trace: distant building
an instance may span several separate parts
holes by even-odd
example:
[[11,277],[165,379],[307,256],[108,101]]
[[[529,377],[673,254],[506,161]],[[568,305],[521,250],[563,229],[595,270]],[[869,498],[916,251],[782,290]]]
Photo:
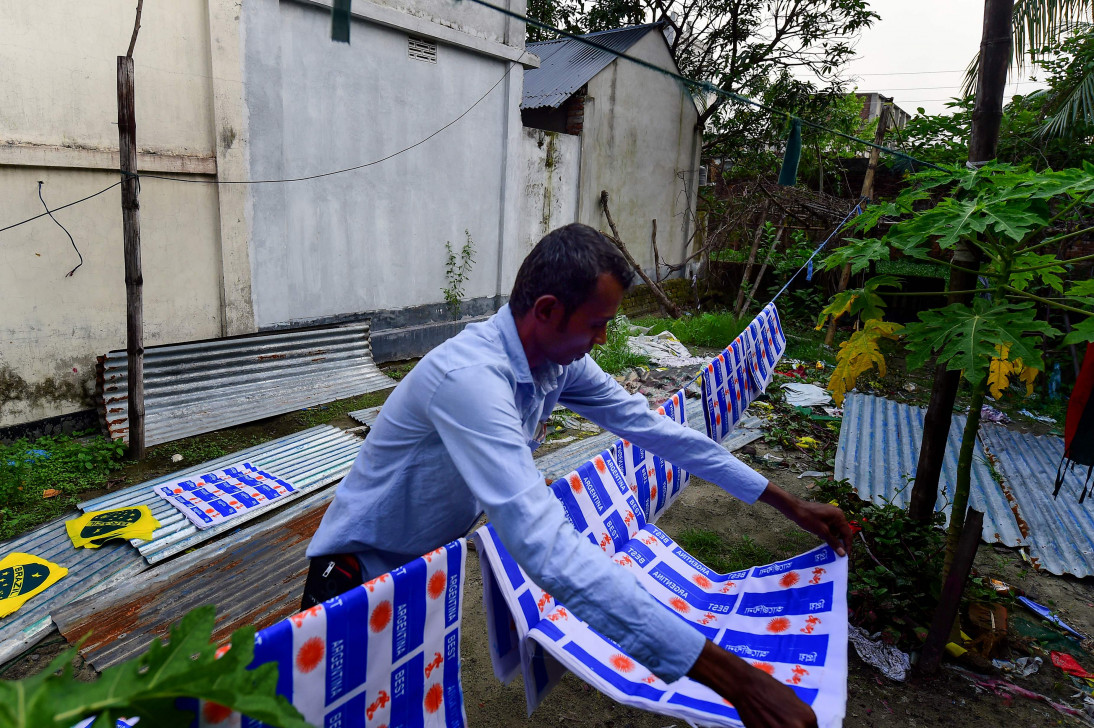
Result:
[[883,106],[887,104],[891,106],[892,117],[890,127],[902,128],[912,116],[894,103],[894,98],[884,96],[878,92],[857,92],[856,95],[863,103],[860,115],[864,122],[872,121],[880,116]]
[[[600,200],[602,190],[609,192],[609,209],[630,252],[644,269],[653,270],[654,219],[658,251],[662,261],[675,265],[683,259],[695,226],[695,209],[702,135],[696,127],[699,113],[691,93],[678,80],[620,59],[610,52],[571,38],[528,44],[527,51],[540,57],[540,67],[525,70],[521,117],[525,127],[524,190],[521,219],[522,239],[528,246],[553,227],[575,220],[608,231]],[[584,35],[598,44],[679,73],[660,24],[646,24]]]

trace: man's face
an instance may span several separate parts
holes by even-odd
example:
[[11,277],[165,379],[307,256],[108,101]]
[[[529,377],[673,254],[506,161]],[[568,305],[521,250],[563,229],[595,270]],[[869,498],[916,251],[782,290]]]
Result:
[[600,274],[596,287],[588,299],[571,312],[568,318],[560,305],[552,312],[550,325],[545,328],[541,340],[542,349],[548,360],[561,365],[569,364],[582,358],[596,346],[606,342],[606,326],[614,318],[623,298],[623,287],[610,273]]

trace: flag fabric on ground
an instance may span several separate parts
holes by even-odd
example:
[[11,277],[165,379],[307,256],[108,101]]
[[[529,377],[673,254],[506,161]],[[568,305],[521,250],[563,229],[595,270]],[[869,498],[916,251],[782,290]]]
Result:
[[[634,510],[634,494],[618,486],[619,474],[607,454],[594,458],[592,470],[582,465],[575,480],[563,478],[551,485],[575,528],[604,549],[619,566],[632,570],[640,582],[658,601],[707,637],[791,686],[816,711],[821,726],[839,726],[846,704],[846,562],[825,546],[786,561],[729,574],[718,574],[700,563]],[[484,595],[495,672],[505,680],[522,668],[530,713],[559,679],[564,666],[618,702],[685,720],[714,725],[741,726],[737,712],[711,690],[684,677],[669,686],[561,606],[527,577],[501,544],[489,524],[475,533],[484,579]],[[626,525],[627,540],[620,542],[618,517],[629,512],[636,516]]]
[[151,540],[155,529],[160,527],[159,521],[153,516],[149,507],[145,505],[89,512],[77,518],[65,522],[66,530],[75,547],[98,548],[107,541],[118,538]]
[[[372,728],[382,726],[457,728],[466,725],[461,682],[459,656],[466,541],[461,538],[352,590],[268,627],[256,634],[254,664],[278,663],[278,693],[288,699],[311,724],[325,728]],[[266,724],[202,701],[197,707],[196,728],[258,728]]]
[[740,420],[748,404],[766,388],[773,378],[775,365],[785,352],[786,342],[775,304],[768,304],[735,340],[700,372],[701,393],[706,430],[709,437],[719,442],[731,433]]
[[[625,440],[619,440],[609,452],[633,495],[637,498],[646,521],[655,522],[666,509],[672,504],[689,482],[689,473],[654,454]],[[657,411],[686,427],[687,421],[685,410],[685,390],[680,390],[659,407]]]
[[16,552],[5,556],[0,562],[0,617],[4,617],[18,610],[25,602],[44,591],[65,576],[69,572],[66,568],[30,554]]
[[174,506],[199,529],[204,530],[247,511],[261,508],[280,497],[295,490],[289,482],[245,462],[240,462],[217,471],[156,486],[154,491]]

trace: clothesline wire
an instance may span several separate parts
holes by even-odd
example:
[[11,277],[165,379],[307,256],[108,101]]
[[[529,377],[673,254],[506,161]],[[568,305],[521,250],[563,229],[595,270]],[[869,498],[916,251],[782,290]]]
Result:
[[861,197],[833,231],[813,252],[806,261],[786,282],[770,301],[770,303],[774,303],[777,298],[785,292],[794,279],[806,268],[821,251],[843,228],[854,215],[861,214],[861,204],[867,198]]
[[725,90],[708,81],[698,81],[652,63],[599,43],[584,36],[568,32],[551,25],[484,0],[467,0],[532,26],[554,33],[562,37],[579,42],[645,68],[675,79],[689,87],[745,104],[750,105],[765,112],[784,117],[788,121],[799,121],[802,125],[818,130],[827,132],[898,158],[945,172],[943,167],[913,157],[903,152],[868,141],[795,115],[790,112],[772,107],[739,94]]

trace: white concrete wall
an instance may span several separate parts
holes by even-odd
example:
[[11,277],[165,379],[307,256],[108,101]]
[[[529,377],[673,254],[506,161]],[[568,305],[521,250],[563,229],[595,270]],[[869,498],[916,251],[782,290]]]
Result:
[[[685,246],[694,228],[694,216],[701,137],[694,127],[699,115],[690,96],[678,81],[632,63],[617,59],[590,81],[585,102],[581,152],[581,172],[578,220],[601,230],[610,231],[599,200],[602,189],[609,192],[609,208],[626,245],[639,264],[652,271],[652,220],[657,218],[657,245],[663,261],[677,265],[685,256]],[[628,54],[666,68],[675,68],[668,47],[659,33],[651,31],[629,50]]]
[[580,167],[580,137],[524,127],[522,142],[522,192],[520,222],[520,259],[548,232],[577,219],[578,186]]
[[[53,208],[90,194],[118,181],[117,130],[116,56],[125,54],[133,27],[134,3],[111,0],[47,3],[0,0],[0,211],[0,228],[44,211],[36,190],[41,179],[45,199]],[[120,200],[118,188],[55,214],[73,236],[85,262],[71,278],[64,275],[79,261],[65,233],[47,216],[0,234],[0,427],[91,407],[95,356],[125,346],[125,303]],[[227,0],[174,0],[168,3],[146,3],[134,56],[138,170],[214,182],[219,161],[236,142],[222,144],[214,116],[214,95],[233,73],[209,38],[233,38],[233,15],[223,13]],[[242,208],[222,202],[215,185],[145,180],[140,196],[146,345],[218,336],[228,330],[221,265],[246,255],[245,236],[222,238],[222,215],[242,220]],[[248,290],[239,325],[251,328]]]
[[[503,25],[485,40],[443,17],[419,17],[355,2],[350,44],[330,43],[330,13],[323,5],[287,0],[259,0],[245,6],[247,99],[250,122],[250,171],[253,179],[296,177],[345,168],[380,159],[422,141],[467,111],[466,115],[424,143],[393,158],[353,172],[289,185],[260,185],[253,188],[254,222],[251,259],[256,322],[261,327],[316,321],[372,310],[407,307],[443,301],[446,240],[459,249],[468,230],[474,241],[476,262],[464,290],[467,299],[507,293],[519,259],[517,228],[520,140],[519,100],[522,76],[523,33],[511,33],[506,45]],[[436,64],[407,57],[409,35],[439,38]],[[439,13],[465,11],[447,2],[413,4]]]

